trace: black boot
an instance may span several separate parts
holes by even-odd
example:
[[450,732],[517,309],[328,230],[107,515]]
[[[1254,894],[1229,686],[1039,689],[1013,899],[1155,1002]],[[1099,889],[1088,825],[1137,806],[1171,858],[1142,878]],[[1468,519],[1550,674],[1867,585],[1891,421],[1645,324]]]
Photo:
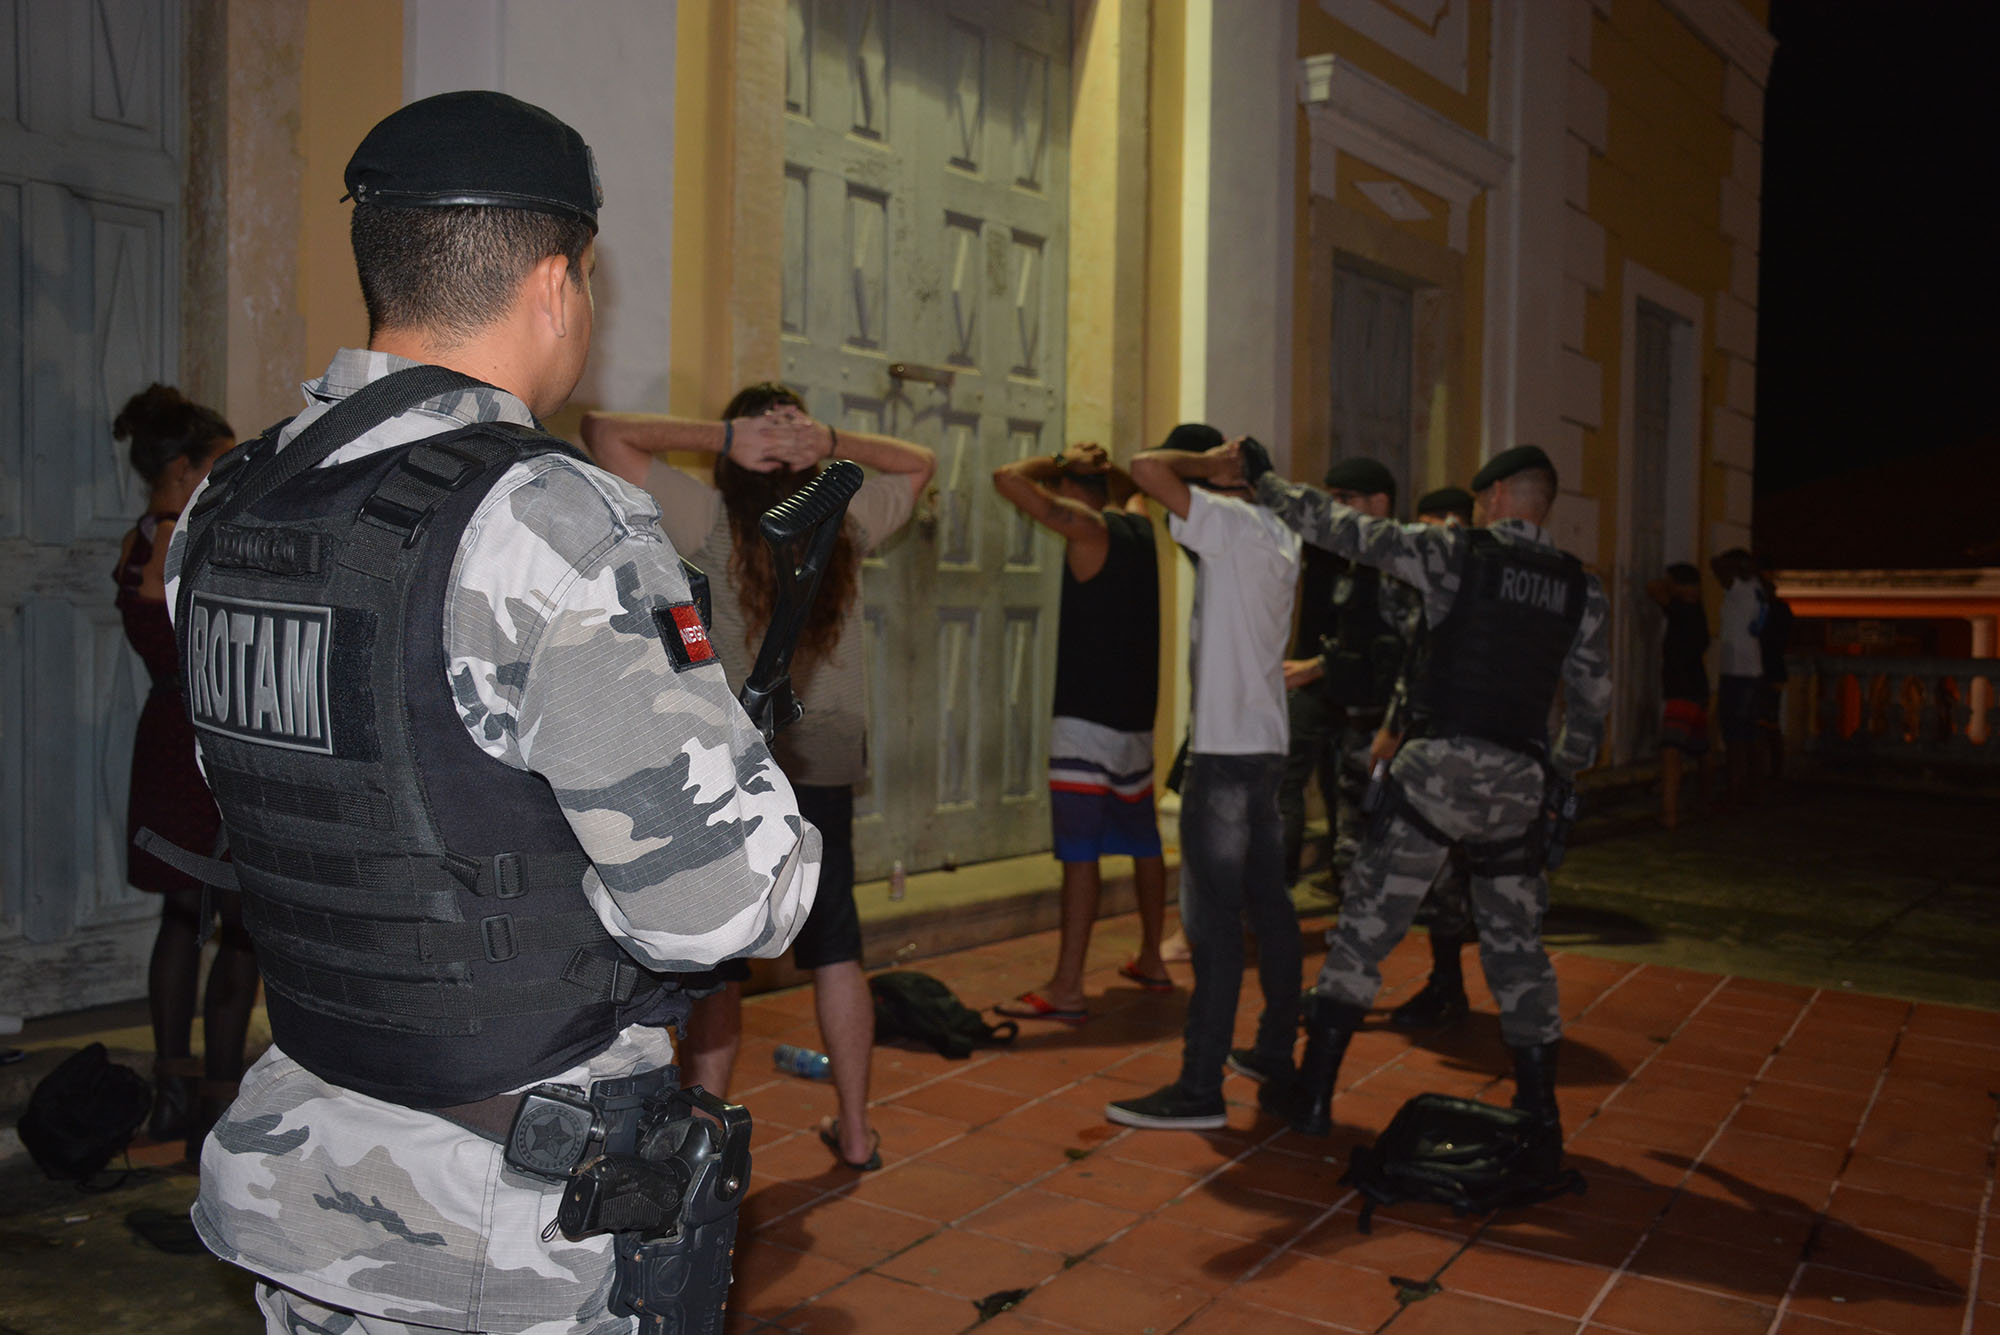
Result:
[[1511,1048],[1515,1061],[1516,1092],[1512,1107],[1530,1115],[1535,1121],[1535,1137],[1527,1167],[1541,1177],[1552,1177],[1560,1170],[1562,1159],[1562,1133],[1556,1097],[1557,1058],[1559,1041],[1544,1044]]
[[1391,1013],[1390,1022],[1396,1027],[1408,1029],[1427,1029],[1443,1027],[1463,1019],[1469,1014],[1469,1002],[1464,988],[1461,953],[1464,942],[1459,938],[1432,931],[1429,935],[1434,967],[1424,987],[1408,1001]]
[[1302,1135],[1325,1136],[1332,1132],[1331,1105],[1339,1068],[1354,1031],[1360,1027],[1366,1014],[1365,1008],[1327,998],[1315,990],[1307,991],[1302,1002],[1302,1021],[1306,1036],[1295,1089],[1295,1105],[1291,1124],[1292,1130]]

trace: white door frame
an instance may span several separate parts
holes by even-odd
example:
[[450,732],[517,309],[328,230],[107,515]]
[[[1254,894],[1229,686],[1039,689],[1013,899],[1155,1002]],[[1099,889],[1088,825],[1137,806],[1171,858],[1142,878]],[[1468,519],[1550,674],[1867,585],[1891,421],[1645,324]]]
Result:
[[1616,554],[1610,584],[1613,601],[1613,670],[1617,699],[1614,712],[1613,763],[1630,762],[1633,741],[1614,722],[1631,716],[1638,674],[1628,670],[1632,645],[1625,610],[1617,601],[1626,595],[1636,506],[1643,501],[1633,484],[1638,303],[1645,301],[1686,321],[1673,330],[1665,494],[1657,500],[1664,505],[1663,546],[1666,562],[1700,562],[1701,409],[1703,389],[1700,362],[1707,308],[1699,296],[1629,259],[1624,265],[1621,286],[1620,400],[1617,445],[1618,510]]

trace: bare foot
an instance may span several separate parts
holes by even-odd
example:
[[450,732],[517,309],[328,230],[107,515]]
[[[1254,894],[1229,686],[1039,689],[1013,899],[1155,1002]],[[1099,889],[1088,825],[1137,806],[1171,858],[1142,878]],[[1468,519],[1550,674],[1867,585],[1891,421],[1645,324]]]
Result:
[[1191,953],[1185,933],[1178,930],[1162,943],[1159,953],[1159,959],[1164,962],[1188,962],[1191,958]]

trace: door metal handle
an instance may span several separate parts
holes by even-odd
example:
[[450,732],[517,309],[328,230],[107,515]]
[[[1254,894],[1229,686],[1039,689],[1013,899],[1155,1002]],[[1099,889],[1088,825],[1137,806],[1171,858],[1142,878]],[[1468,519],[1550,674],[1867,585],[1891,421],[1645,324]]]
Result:
[[888,375],[899,381],[915,381],[928,383],[942,389],[949,389],[955,381],[955,372],[950,369],[896,361],[888,366]]

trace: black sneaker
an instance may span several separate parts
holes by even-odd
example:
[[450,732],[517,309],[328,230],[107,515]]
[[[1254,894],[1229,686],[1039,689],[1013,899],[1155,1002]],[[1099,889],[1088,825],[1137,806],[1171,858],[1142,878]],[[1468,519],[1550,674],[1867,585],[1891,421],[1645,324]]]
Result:
[[1106,1105],[1105,1114],[1111,1122],[1144,1129],[1195,1130],[1212,1130],[1226,1127],[1225,1105],[1220,1093],[1205,1099],[1194,1098],[1174,1082],[1148,1095],[1112,1102]]
[[1231,1049],[1226,1058],[1226,1065],[1229,1070],[1260,1084],[1272,1082],[1282,1085],[1291,1083],[1295,1074],[1293,1064],[1288,1057],[1282,1061],[1264,1056],[1252,1048]]
[[1432,979],[1415,996],[1391,1013],[1389,1022],[1395,1027],[1407,1029],[1439,1028],[1463,1020],[1469,1013],[1469,1000],[1462,990],[1448,991]]

